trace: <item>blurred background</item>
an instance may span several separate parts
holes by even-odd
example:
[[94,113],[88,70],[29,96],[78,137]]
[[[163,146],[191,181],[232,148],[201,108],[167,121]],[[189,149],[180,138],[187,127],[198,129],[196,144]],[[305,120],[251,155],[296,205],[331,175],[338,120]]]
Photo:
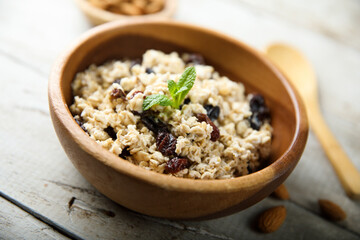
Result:
[[[215,239],[256,239],[266,236],[253,229],[252,223],[256,215],[270,206],[286,205],[288,216],[282,227],[275,233],[266,235],[267,239],[360,239],[360,203],[347,197],[315,136],[310,132],[307,147],[297,167],[285,183],[292,198],[286,202],[269,198],[246,210],[230,216],[214,220],[201,222],[173,221],[148,217],[128,210],[114,203],[102,195],[83,179],[67,158],[58,141],[50,120],[47,98],[47,82],[51,67],[57,56],[78,37],[93,26],[80,8],[79,1],[71,0],[12,0],[0,0],[0,70],[2,75],[0,79],[0,134],[0,239]],[[229,35],[253,47],[261,52],[271,43],[282,42],[298,48],[310,61],[317,74],[320,106],[326,121],[343,148],[358,169],[360,169],[360,103],[360,0],[348,0],[289,1],[281,0],[178,0],[174,12],[173,19],[210,28]],[[347,220],[337,223],[328,222],[320,216],[317,201],[321,198],[329,199],[339,204],[347,213]]]

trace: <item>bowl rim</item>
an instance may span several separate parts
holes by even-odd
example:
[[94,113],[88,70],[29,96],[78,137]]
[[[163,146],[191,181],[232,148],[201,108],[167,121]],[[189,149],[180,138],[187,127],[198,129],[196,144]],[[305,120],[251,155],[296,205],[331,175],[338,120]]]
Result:
[[[298,161],[305,147],[308,133],[308,123],[304,105],[299,95],[295,89],[282,73],[263,55],[239,40],[213,30],[198,26],[173,20],[141,20],[138,19],[129,21],[120,21],[110,22],[93,28],[82,34],[63,54],[58,57],[53,66],[50,73],[48,88],[49,107],[58,118],[64,128],[81,149],[85,151],[100,162],[120,173],[151,185],[157,186],[168,190],[201,192],[205,193],[234,192],[240,189],[252,189],[259,185],[266,185],[286,173],[289,169],[294,167]],[[60,87],[64,69],[72,55],[86,42],[102,33],[125,27],[135,26],[140,24],[172,26],[186,28],[195,31],[200,31],[206,34],[213,35],[232,43],[239,47],[244,49],[254,56],[271,70],[281,82],[288,93],[295,111],[296,128],[291,143],[284,153],[271,164],[260,170],[250,174],[230,179],[194,179],[180,178],[147,170],[118,157],[97,143],[84,132],[75,121],[70,111]],[[292,151],[298,152],[299,156],[295,157],[291,155]]]
[[148,14],[140,15],[129,15],[114,13],[97,7],[93,5],[87,0],[74,0],[81,10],[88,14],[92,16],[95,16],[101,19],[106,22],[122,19],[131,18],[129,19],[142,18],[148,19],[151,18],[170,18],[175,12],[176,8],[178,4],[178,0],[165,0],[164,8],[157,12]]

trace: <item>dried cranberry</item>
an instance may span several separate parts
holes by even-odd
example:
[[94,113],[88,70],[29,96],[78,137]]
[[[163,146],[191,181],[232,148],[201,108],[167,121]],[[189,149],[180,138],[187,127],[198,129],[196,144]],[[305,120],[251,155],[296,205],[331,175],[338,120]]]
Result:
[[154,73],[155,74],[154,70],[151,68],[146,68],[145,71],[148,75],[149,74]]
[[130,99],[133,99],[135,96],[136,95],[140,93],[144,93],[141,91],[136,91],[131,95]]
[[220,132],[216,125],[214,124],[206,114],[205,114],[200,113],[196,114],[197,119],[201,122],[205,121],[206,123],[211,125],[213,129],[212,133],[211,131],[211,136],[210,140],[213,141],[215,141],[219,139],[220,137]]
[[124,159],[126,159],[127,156],[131,156],[131,154],[129,150],[129,147],[128,146],[123,149],[121,154],[119,154],[119,158],[120,157]]
[[205,63],[203,56],[199,54],[195,53],[188,55],[188,59],[186,59],[186,64],[191,63],[193,63],[195,65],[204,65]]
[[249,119],[250,125],[253,129],[257,130],[261,129],[260,128],[266,120],[270,120],[271,117],[269,108],[266,106],[265,101],[262,95],[258,94],[255,94],[250,100],[249,105],[250,103],[250,109],[252,113],[251,117]]
[[121,89],[114,88],[110,95],[110,96],[115,99],[120,98],[125,99],[126,95]]
[[117,136],[115,130],[110,126],[109,126],[103,130],[114,140],[118,139],[117,138]]
[[159,132],[156,139],[156,142],[158,150],[164,155],[167,156],[171,156],[176,154],[175,152],[176,148],[177,140],[171,133],[165,132]]
[[187,158],[173,157],[175,158],[170,159],[167,163],[165,167],[165,172],[168,173],[176,173],[188,167],[189,166],[189,162]]
[[214,106],[209,104],[207,105],[205,105],[204,108],[206,109],[208,117],[212,120],[210,121],[215,121],[219,116],[220,112],[220,108],[218,106]]

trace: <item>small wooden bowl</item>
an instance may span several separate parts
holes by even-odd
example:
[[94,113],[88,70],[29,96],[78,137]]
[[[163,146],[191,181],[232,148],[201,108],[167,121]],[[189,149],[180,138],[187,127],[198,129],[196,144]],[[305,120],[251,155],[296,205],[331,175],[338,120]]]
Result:
[[[102,25],[92,29],[86,33],[56,61],[50,76],[49,87],[49,103],[52,120],[59,139],[67,155],[82,175],[102,193],[121,205],[138,212],[153,216],[175,219],[205,219],[223,216],[245,209],[267,196],[287,178],[299,160],[306,144],[308,132],[308,125],[304,106],[299,96],[282,74],[263,56],[241,42],[216,32],[195,26],[169,21],[145,21],[123,22],[119,21]],[[73,98],[70,85],[76,73],[85,70],[91,63],[100,64],[112,59],[141,57],[147,49],[158,49],[168,53],[172,51],[183,52],[193,52],[202,54],[208,64],[212,65],[222,74],[235,81],[243,82],[248,92],[262,93],[269,106],[272,116],[273,134],[272,153],[270,158],[271,164],[255,173],[227,180],[198,180],[178,178],[146,170],[118,157],[92,140],[75,122],[67,106],[72,104]]]
[[170,18],[174,15],[177,5],[177,0],[165,0],[165,4],[164,8],[160,11],[152,14],[141,15],[135,16],[124,15],[110,12],[99,8],[93,5],[87,0],[75,0],[76,3],[86,16],[93,25],[97,25],[117,20],[126,20],[141,19],[145,20],[160,19],[166,19]]

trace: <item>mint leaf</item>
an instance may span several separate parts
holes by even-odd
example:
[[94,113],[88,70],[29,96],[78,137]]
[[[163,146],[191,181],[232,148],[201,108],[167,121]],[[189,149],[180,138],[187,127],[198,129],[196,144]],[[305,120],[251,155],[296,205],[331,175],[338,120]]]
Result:
[[172,100],[171,100],[166,96],[161,94],[157,94],[148,96],[144,99],[142,108],[145,111],[149,109],[155,105],[167,106],[171,106],[178,109],[180,105],[183,101],[190,90],[193,86],[196,78],[196,74],[195,67],[188,67],[181,76],[177,84],[174,80],[168,80],[168,87]]
[[177,91],[178,91],[178,87],[175,81],[171,80],[168,80],[168,88],[171,95],[172,96],[174,96]]
[[175,108],[179,108],[180,105],[190,90],[193,86],[196,78],[196,74],[195,67],[187,67],[184,72],[181,76],[177,84],[177,86],[178,90],[173,94],[171,94],[173,99],[174,99],[174,106]]
[[143,102],[143,110],[147,110],[151,108],[151,107],[155,105],[168,106],[172,106],[173,104],[173,103],[167,96],[160,94],[154,94],[156,95],[151,95],[146,97]]
[[180,90],[176,93],[179,94],[185,92],[186,92],[185,96],[190,90],[192,88],[196,78],[196,74],[195,67],[187,67],[184,72],[181,76],[177,84],[179,89]]

